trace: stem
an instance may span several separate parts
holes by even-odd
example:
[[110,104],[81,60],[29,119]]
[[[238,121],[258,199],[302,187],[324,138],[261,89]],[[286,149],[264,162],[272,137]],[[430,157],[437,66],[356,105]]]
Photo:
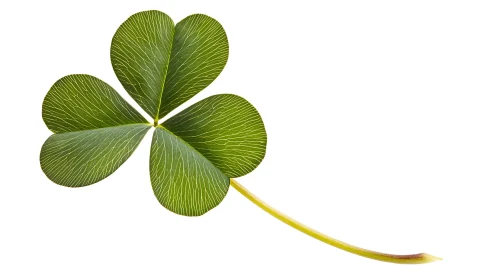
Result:
[[402,264],[423,264],[441,260],[441,258],[424,253],[405,255],[398,255],[382,253],[361,248],[349,244],[328,236],[309,227],[280,212],[261,200],[249,191],[234,179],[230,179],[230,183],[235,189],[252,202],[265,211],[279,220],[292,227],[318,240],[340,249],[357,255],[381,261]]

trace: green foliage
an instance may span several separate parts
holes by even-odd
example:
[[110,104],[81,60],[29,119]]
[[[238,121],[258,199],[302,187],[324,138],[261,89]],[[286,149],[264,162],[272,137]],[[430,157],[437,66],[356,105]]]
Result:
[[[150,156],[150,174],[153,190],[159,202],[166,208],[181,215],[194,216],[202,215],[220,203],[227,193],[230,178],[241,176],[253,171],[264,158],[266,143],[266,132],[261,118],[256,109],[244,99],[232,94],[220,94],[200,101],[155,127]],[[131,96],[155,122],[208,86],[222,72],[228,57],[228,41],[222,26],[213,18],[199,14],[189,16],[175,25],[168,15],[158,11],[145,11],[133,15],[120,26],[113,38],[111,46],[111,61],[117,77]],[[48,92],[43,103],[42,117],[48,128],[56,134],[49,137],[42,147],[40,159],[42,169],[49,179],[64,186],[79,187],[95,183],[110,175],[128,159],[152,125],[146,120],[111,87],[97,78],[87,75],[69,75],[56,82]]]
[[168,15],[158,11],[145,11],[133,15],[120,26],[113,38],[111,46],[111,63],[118,78],[126,90],[154,121],[152,125],[106,83],[89,75],[71,75],[61,78],[51,87],[44,100],[42,110],[43,119],[49,129],[55,133],[46,140],[42,147],[40,157],[41,168],[50,180],[58,184],[70,187],[80,187],[95,183],[112,174],[129,158],[150,128],[154,126],[149,165],[152,189],[160,204],[171,211],[181,215],[200,216],[216,206],[224,199],[230,185],[255,204],[276,218],[312,237],[343,250],[372,259],[395,263],[413,264],[433,262],[441,259],[428,254],[395,255],[376,252],[351,245],[328,236],[300,223],[273,208],[258,198],[232,178],[244,175],[255,169],[264,158],[267,140],[263,121],[255,108],[243,98],[232,94],[221,94],[212,96],[198,102],[158,125],[158,121],[206,87],[220,74],[228,58],[228,41],[222,26],[215,20],[205,15],[198,14],[189,16],[175,25]]
[[219,169],[228,176],[233,178],[245,175],[255,169],[262,160],[265,154],[266,142],[265,130],[260,116],[254,107],[244,99],[238,96],[229,94],[221,94],[206,98],[193,105],[166,121],[162,125],[188,143],[207,158]]
[[205,15],[197,14],[189,16],[174,26],[168,15],[158,11],[148,11],[133,15],[119,27],[113,38],[111,46],[111,59],[113,67],[121,83],[130,94],[151,117],[158,120],[205,88],[220,74],[228,59],[228,41],[222,26],[215,20]]
[[189,216],[195,216],[203,214],[220,203],[225,196],[229,186],[229,178],[218,169],[207,159],[188,144],[180,138],[160,126],[154,132],[151,149],[150,162],[150,174],[152,186],[155,194],[159,202],[166,208],[176,213]]

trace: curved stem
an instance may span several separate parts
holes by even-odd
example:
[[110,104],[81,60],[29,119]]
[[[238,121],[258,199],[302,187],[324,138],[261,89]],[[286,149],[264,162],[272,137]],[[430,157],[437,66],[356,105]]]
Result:
[[428,263],[442,259],[425,253],[405,255],[398,255],[382,253],[361,248],[349,244],[328,236],[309,227],[297,221],[275,209],[261,200],[245,188],[239,183],[233,179],[230,179],[230,184],[245,197],[262,209],[271,215],[290,226],[318,240],[345,251],[364,257],[386,262],[405,264],[419,264]]

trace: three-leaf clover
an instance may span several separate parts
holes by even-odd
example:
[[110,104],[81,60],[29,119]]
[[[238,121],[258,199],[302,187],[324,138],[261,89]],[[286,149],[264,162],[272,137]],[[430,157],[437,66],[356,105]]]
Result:
[[213,18],[199,14],[189,16],[175,25],[168,15],[158,11],[147,11],[134,14],[120,26],[113,38],[111,46],[111,62],[118,79],[132,97],[154,121],[154,125],[150,124],[108,84],[90,75],[69,75],[57,81],[49,91],[43,103],[42,115],[47,127],[55,133],[43,145],[40,158],[43,171],[55,183],[71,187],[85,186],[98,182],[111,174],[128,159],[149,129],[155,126],[150,155],[150,178],[154,193],[161,204],[166,208],[181,215],[194,216],[202,215],[220,203],[228,191],[229,179],[250,173],[263,159],[266,146],[266,133],[261,117],[253,106],[243,98],[232,94],[222,94],[209,97],[193,105],[158,125],[158,120],[205,88],[220,74],[228,59],[228,41],[222,26]]
[[264,158],[267,138],[263,122],[257,110],[244,98],[231,94],[221,94],[212,96],[198,102],[159,124],[159,120],[205,88],[220,74],[228,59],[228,41],[223,27],[213,18],[200,14],[188,16],[175,25],[169,16],[159,11],[145,11],[132,15],[117,30],[111,43],[111,62],[118,79],[129,94],[154,121],[150,123],[119,95],[112,87],[95,77],[81,74],[65,76],[56,82],[50,89],[43,102],[42,117],[47,126],[53,133],[42,146],[40,157],[41,167],[49,179],[58,184],[70,187],[86,186],[97,182],[112,174],[126,161],[137,147],[149,129],[154,128],[149,164],[151,184],[156,198],[165,208],[180,215],[197,216],[204,214],[222,201],[231,185],[251,201],[283,222],[317,239],[339,248],[362,256],[384,261],[400,263],[423,263],[437,260],[433,256],[425,254],[403,255],[390,255],[362,249],[337,240],[316,231],[294,220],[274,209],[256,197],[232,178],[247,174],[256,168]]

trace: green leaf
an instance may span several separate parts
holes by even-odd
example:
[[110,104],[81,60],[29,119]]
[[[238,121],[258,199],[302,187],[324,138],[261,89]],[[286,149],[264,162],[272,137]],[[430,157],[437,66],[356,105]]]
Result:
[[111,174],[126,161],[136,148],[151,126],[146,124],[131,124],[127,125],[56,134],[49,137],[42,147],[40,159],[42,169],[49,179],[58,184],[70,187],[79,187],[89,185],[97,182],[105,178]]
[[[264,125],[256,109],[244,99],[234,95],[224,94],[211,97],[191,106],[155,129],[150,158],[150,176],[154,192],[160,203],[169,210],[182,215],[195,216],[202,215],[220,203],[226,195],[231,177],[242,176],[252,171],[262,160],[265,154],[266,136]],[[228,59],[228,41],[223,27],[213,18],[200,14],[190,15],[175,25],[169,16],[159,11],[146,11],[132,15],[117,30],[111,43],[111,62],[118,78],[131,97],[156,121],[161,118],[205,88],[220,74]],[[85,186],[99,181],[113,173],[134,152],[151,125],[111,87],[97,78],[87,75],[71,75],[58,80],[47,94],[43,104],[42,116],[48,128],[55,133],[43,145],[40,156],[41,167],[47,176],[56,183],[72,187]]]
[[174,26],[172,20],[164,13],[157,11],[145,11],[133,15],[120,26],[113,38],[111,48],[111,62],[118,78],[128,92],[147,113],[156,120],[162,118],[169,112],[192,97],[206,87],[220,74],[228,59],[228,41],[224,30],[220,24],[212,18],[201,14],[190,15]]
[[42,116],[45,123],[50,130],[56,133],[85,130],[106,127],[128,124],[139,123],[148,123],[145,119],[117,93],[114,89],[104,82],[97,78],[89,75],[78,74],[66,76],[58,80],[50,89],[43,102],[42,109]]
[[117,30],[112,40],[111,47],[111,63],[118,78],[126,90],[139,105],[153,118],[157,117],[162,95],[169,63],[174,33],[174,24],[169,16],[159,11],[143,11],[135,14],[128,18]]
[[228,191],[229,183],[229,179],[207,159],[188,144],[162,127],[157,127],[154,133],[151,147],[150,168],[150,174],[152,187],[156,197],[163,206],[171,211],[181,215],[192,216],[198,216],[205,213],[219,204],[223,199]]
[[65,186],[76,187],[88,185],[99,181],[113,173],[133,152],[151,126],[146,124],[146,120],[108,85],[97,78],[87,75],[70,75],[60,79],[51,87],[44,100],[42,108],[42,115],[45,123],[55,134],[48,138],[42,147],[40,158],[41,167],[45,174],[54,182]]
[[[215,95],[198,102],[158,126],[158,120],[189,99],[207,86],[220,74],[228,59],[228,41],[222,26],[215,20],[207,16],[198,14],[189,16],[174,26],[172,20],[164,13],[157,11],[145,11],[133,15],[120,26],[113,38],[111,49],[111,61],[119,80],[132,97],[154,120],[155,129],[150,154],[150,179],[155,196],[164,207],[180,215],[193,216],[202,215],[218,205],[226,195],[230,184],[253,203],[279,220],[312,237],[343,250],[365,257],[388,262],[409,264],[426,263],[441,259],[428,254],[393,255],[363,249],[335,239],[306,226],[273,208],[250,192],[235,180],[230,178],[244,175],[255,169],[265,156],[267,137],[263,122],[256,109],[242,97],[230,94]],[[79,187],[89,185],[104,179],[116,170],[128,159],[152,126],[107,84],[97,78],[87,75],[69,75],[57,81],[47,93],[42,106],[42,115],[47,127],[55,133],[46,140],[41,149],[40,162],[43,172],[55,183],[71,187]]]
[[265,156],[267,138],[263,122],[257,110],[245,99],[236,95],[228,94],[221,94],[212,96],[200,101],[164,122],[162,126],[181,138],[198,151],[226,175],[233,178],[247,174],[256,168]]
[[159,118],[163,117],[177,107],[191,98],[213,82],[223,69],[227,61],[229,52],[229,47],[226,34],[221,24],[214,19],[208,16],[200,14],[195,14],[187,17],[175,25],[175,35],[171,58],[160,108]]

